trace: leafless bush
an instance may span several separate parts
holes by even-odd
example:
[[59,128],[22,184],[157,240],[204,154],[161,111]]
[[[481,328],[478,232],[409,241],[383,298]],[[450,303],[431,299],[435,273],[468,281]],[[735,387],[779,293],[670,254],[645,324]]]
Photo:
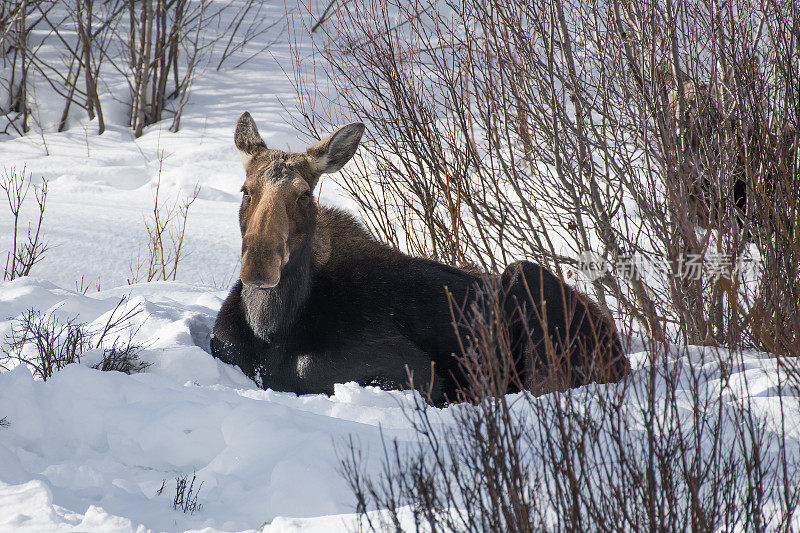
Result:
[[0,419],[0,428],[6,428],[10,426],[10,421],[7,419],[9,418],[5,416],[1,418]]
[[102,349],[102,358],[93,367],[102,370],[114,370],[128,373],[141,372],[151,365],[138,359],[141,346],[132,342],[132,331],[126,341],[121,341],[118,334],[130,327],[130,321],[142,311],[138,306],[127,309],[127,298],[122,298],[112,311],[102,328],[94,328],[73,318],[65,321],[58,318],[55,313],[44,313],[35,309],[29,309],[12,322],[11,332],[7,335],[0,358],[0,368],[7,369],[12,365],[25,364],[31,368],[34,376],[46,380],[69,364],[81,362],[81,357],[90,350]]
[[[47,4],[47,9],[43,9],[41,2],[36,9],[36,16],[43,22],[42,35],[37,48],[28,50],[30,66],[55,93],[64,98],[64,106],[57,131],[65,130],[73,106],[85,110],[90,120],[97,119],[99,135],[105,131],[105,123],[100,96],[102,66],[106,60],[113,59],[116,53],[115,37],[126,3],[120,0],[97,3],[92,0],[53,0]],[[50,42],[57,42],[61,53],[57,58],[40,53],[41,46]]]
[[[411,444],[385,438],[381,474],[365,476],[363,455],[354,442],[346,446],[341,467],[369,530],[496,531],[649,531],[790,530],[797,519],[799,464],[796,446],[783,425],[798,414],[796,360],[778,357],[771,419],[756,410],[743,349],[755,347],[783,355],[798,354],[798,193],[798,9],[794,2],[655,2],[550,0],[534,2],[460,0],[396,2],[362,0],[343,3],[325,25],[317,53],[331,92],[315,90],[312,61],[295,62],[303,130],[311,135],[356,116],[368,124],[366,152],[341,182],[360,205],[372,231],[397,247],[454,264],[475,262],[493,273],[519,257],[531,257],[565,277],[585,281],[602,308],[630,318],[647,333],[648,366],[623,383],[544,394],[498,395],[493,384],[513,375],[501,320],[474,321],[461,361],[475,391],[475,405],[455,406],[443,414],[420,401],[405,411],[416,432]],[[559,376],[544,376],[540,392],[561,389]],[[727,346],[731,349],[679,347],[670,342]],[[747,273],[739,266],[753,258],[761,270]],[[583,272],[590,261],[604,266],[593,272]],[[744,206],[734,191],[745,183]],[[377,507],[383,514],[363,514]]]
[[[98,135],[105,131],[105,122],[99,95],[99,86],[101,66],[111,50],[113,37],[125,6],[121,1],[102,2],[96,6],[94,0],[75,0],[73,5],[65,4],[70,22],[70,29],[74,28],[78,38],[74,47],[70,47],[69,40],[64,23],[51,26],[53,32],[68,50],[69,66],[64,80],[67,88],[64,107],[59,124],[59,132],[65,128],[71,104],[76,103],[85,109],[90,120],[98,119]],[[81,91],[85,98],[83,105],[77,97]],[[51,68],[49,70],[52,74],[60,73],[60,69]],[[78,89],[79,79],[83,79],[82,89]]]
[[[377,474],[365,474],[366,455],[352,439],[341,450],[341,470],[354,494],[361,524],[371,531],[506,531],[511,532],[560,531],[790,531],[796,522],[800,491],[795,481],[800,472],[797,443],[788,436],[785,424],[799,414],[798,397],[800,381],[779,370],[774,376],[775,409],[764,417],[754,408],[748,376],[752,362],[745,362],[743,352],[721,353],[715,348],[680,348],[663,341],[646,343],[649,365],[618,385],[595,385],[537,396],[527,391],[514,395],[497,395],[493,385],[515,371],[504,343],[478,341],[468,345],[481,355],[462,358],[473,403],[452,406],[445,412],[432,408],[421,398],[402,408],[414,431],[410,442],[384,437]],[[502,339],[510,325],[480,319],[463,332],[470,339]]]
[[238,11],[229,24],[222,30],[221,34],[228,36],[224,49],[220,54],[216,69],[219,71],[237,52],[241,52],[249,45],[253,43],[259,43],[259,49],[254,52],[234,66],[235,69],[244,64],[260,53],[265,51],[277,41],[278,37],[262,44],[261,41],[269,31],[284,24],[286,19],[285,15],[274,20],[267,18],[264,12],[266,6],[266,2],[247,1],[240,6]]
[[[197,502],[200,489],[202,488],[203,482],[195,489],[194,484],[196,480],[196,473],[194,472],[190,481],[187,474],[175,477],[176,487],[172,505],[174,510],[181,510],[185,513],[193,514],[196,511],[202,511],[202,504]],[[157,491],[157,495],[161,495],[166,487],[166,480],[163,480],[161,488]]]
[[43,180],[41,186],[33,186],[38,209],[38,215],[34,230],[31,224],[28,224],[27,235],[23,237],[20,218],[24,202],[31,188],[31,175],[26,175],[25,167],[20,172],[13,168],[4,169],[0,188],[6,193],[9,209],[13,218],[12,250],[7,253],[4,271],[4,280],[10,280],[29,275],[33,266],[39,262],[48,248],[46,244],[40,240],[42,224],[45,210],[47,191],[47,181]]
[[[136,258],[131,260],[129,284],[137,283],[143,281],[175,280],[180,261],[185,255],[183,248],[187,217],[191,206],[198,197],[200,190],[197,185],[191,195],[183,199],[177,198],[172,204],[165,207],[160,202],[161,174],[162,156],[159,160],[158,177],[154,194],[152,217],[144,222],[148,237],[146,256],[142,256],[141,249]],[[144,270],[145,265],[147,269],[146,274]]]
[[46,381],[56,372],[68,365],[80,361],[80,355],[92,346],[84,324],[76,323],[74,319],[63,322],[52,314],[44,314],[34,309],[29,309],[12,324],[11,332],[6,339],[3,356],[5,368],[12,361],[29,365],[33,370],[34,375]]
[[28,119],[30,112],[28,92],[29,88],[29,74],[36,48],[31,49],[29,45],[31,35],[43,21],[43,14],[48,13],[54,5],[54,0],[9,0],[0,4],[0,56],[3,68],[7,69],[8,77],[0,78],[0,88],[6,97],[6,102],[0,102],[0,111],[8,121],[3,133],[8,135],[10,127],[21,136],[29,130]]
[[103,350],[102,359],[91,367],[103,371],[118,371],[126,374],[130,374],[142,372],[151,366],[152,363],[141,360],[140,355],[141,346],[132,342],[130,338],[122,343],[113,342],[111,347]]
[[[17,78],[18,87],[16,100],[12,99],[12,110],[22,107],[24,111],[21,129],[14,126],[14,119],[6,112],[6,118],[17,133],[21,135],[28,131],[27,118],[29,114],[28,89],[30,74],[39,73],[52,90],[65,98],[65,107],[59,127],[60,132],[65,126],[71,104],[86,109],[91,119],[95,118],[95,109],[98,113],[100,133],[105,127],[97,93],[97,78],[102,60],[108,48],[107,30],[114,17],[107,17],[92,30],[94,6],[92,1],[75,0],[75,5],[68,1],[48,0],[15,2],[17,8],[10,11],[19,14],[14,17],[18,27],[13,34],[15,38],[10,44],[13,51],[12,72],[8,85],[11,91],[14,87],[13,70],[19,58],[21,75]],[[45,59],[40,52],[47,39],[37,39],[36,44],[31,45],[27,36],[35,30],[58,41],[64,52],[62,56],[63,64],[54,63],[50,58]],[[86,85],[80,83],[82,77]],[[80,76],[83,68],[84,76]]]
[[[339,123],[355,117],[367,123],[368,142],[361,158],[343,172],[342,184],[361,207],[367,224],[378,237],[410,252],[454,264],[475,263],[495,273],[512,260],[528,256],[567,277],[584,271],[587,257],[608,267],[590,276],[580,275],[603,310],[630,317],[653,338],[709,345],[740,343],[782,354],[798,354],[798,228],[798,125],[800,121],[796,44],[799,12],[796,3],[703,0],[655,2],[551,0],[538,2],[459,0],[406,2],[361,0],[341,3],[322,29],[325,37],[316,40],[316,61],[294,61],[301,119],[297,126],[312,136],[327,129],[324,122]],[[742,180],[746,185],[746,217],[734,191]],[[761,264],[758,274],[746,274],[740,266],[752,260]],[[322,73],[330,85],[315,83]]]
[[[28,95],[32,74],[36,73],[49,88],[65,100],[58,131],[65,129],[71,112],[76,108],[84,110],[90,120],[97,119],[98,135],[105,131],[105,121],[100,96],[112,74],[121,74],[128,84],[129,95],[111,95],[131,104],[130,126],[139,137],[145,126],[172,117],[171,131],[177,131],[192,83],[198,71],[203,68],[221,42],[226,44],[217,62],[218,70],[250,44],[259,41],[270,30],[283,22],[283,16],[274,20],[267,16],[264,2],[253,0],[229,3],[216,3],[211,0],[110,0],[99,2],[92,0],[14,0],[0,5],[0,54],[5,72],[0,77],[0,89],[8,95],[7,104],[0,102],[0,111],[7,120],[4,133],[26,134],[32,104]],[[61,52],[57,55],[41,53],[42,46],[53,43]],[[244,62],[267,49],[272,43],[264,42]],[[28,39],[33,32],[37,32],[37,39]]]
[[[131,126],[138,138],[145,126],[161,120],[168,98],[183,100],[189,89],[199,57],[204,48],[200,35],[207,27],[211,4],[205,0],[191,3],[184,0],[169,3],[165,0],[145,0],[137,7],[133,1],[129,5],[130,31],[128,35],[130,72],[129,83],[131,87],[132,101]],[[179,65],[179,51],[185,53],[185,65]],[[178,127],[179,113],[175,115],[174,130]],[[168,90],[169,79],[172,74],[174,83]],[[185,67],[184,75],[180,78],[179,71]]]
[[[269,20],[264,13],[264,2],[249,0],[243,2],[217,4],[210,0],[187,1],[145,0],[137,4],[131,1],[125,2],[129,20],[128,31],[120,40],[126,44],[126,64],[116,66],[126,75],[132,98],[131,127],[138,138],[144,127],[159,121],[166,116],[172,115],[171,132],[179,129],[183,109],[188,100],[190,88],[199,69],[203,68],[218,44],[224,42],[225,46],[217,63],[217,71],[232,56],[282,22],[281,18]],[[273,43],[265,43],[255,54],[265,51]],[[176,102],[171,109],[166,105],[169,100]]]
[[99,277],[95,282],[91,281],[86,282],[84,274],[82,275],[80,281],[76,280],[75,285],[75,291],[85,295],[94,286],[97,292],[100,292],[100,282]]

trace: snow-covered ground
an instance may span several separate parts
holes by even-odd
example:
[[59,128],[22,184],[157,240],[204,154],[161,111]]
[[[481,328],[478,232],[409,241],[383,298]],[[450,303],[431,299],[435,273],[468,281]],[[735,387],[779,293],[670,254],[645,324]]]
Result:
[[[263,531],[350,531],[354,523],[354,500],[339,472],[339,452],[351,435],[367,455],[366,472],[378,472],[382,436],[410,441],[414,434],[400,407],[412,405],[411,393],[382,391],[353,384],[340,384],[332,397],[317,395],[298,397],[293,394],[261,390],[236,369],[217,361],[207,352],[209,331],[225,293],[196,284],[162,282],[125,286],[84,295],[40,279],[24,278],[0,284],[0,316],[13,317],[30,307],[51,310],[64,319],[79,315],[81,320],[101,327],[122,296],[143,310],[132,322],[139,329],[134,340],[146,346],[141,358],[154,364],[143,373],[131,375],[96,370],[84,365],[70,365],[45,382],[35,380],[25,366],[0,374],[0,416],[7,416],[8,427],[0,428],[0,531],[180,531],[205,528],[221,531],[257,530],[267,524]],[[730,379],[747,380],[749,398],[730,398],[730,402],[749,400],[759,416],[777,417],[775,362],[751,355]],[[176,476],[195,474],[202,484],[198,500],[203,508],[191,515],[172,508]],[[647,354],[631,354],[635,380],[648,380]],[[792,454],[800,453],[800,424],[790,419],[786,432]],[[452,423],[455,407],[436,411],[436,418],[443,424]],[[725,376],[711,371],[706,386],[714,390]],[[11,321],[0,321],[0,334],[7,333]],[[591,397],[593,386],[577,393]],[[658,395],[669,393],[660,385]],[[679,364],[697,364],[688,359]]]
[[[412,401],[411,393],[389,392],[347,384],[338,385],[334,396],[306,396],[260,390],[237,370],[215,360],[208,352],[210,328],[236,270],[240,246],[237,216],[243,172],[231,138],[236,117],[249,109],[270,147],[302,150],[306,144],[287,123],[283,103],[290,109],[295,96],[285,72],[291,69],[287,37],[240,69],[217,72],[209,69],[197,79],[178,134],[168,132],[169,123],[153,125],[137,140],[124,125],[110,121],[105,135],[96,136],[94,125],[76,120],[68,131],[58,134],[45,116],[45,133],[0,142],[1,166],[22,168],[50,183],[43,233],[49,249],[31,277],[0,283],[0,339],[9,333],[13,319],[30,308],[101,325],[123,295],[144,311],[135,317],[136,342],[146,346],[141,357],[152,365],[143,373],[132,375],[94,370],[87,365],[71,365],[45,382],[35,380],[25,366],[0,374],[0,418],[6,417],[9,426],[0,428],[0,531],[183,531],[187,529],[344,532],[353,526],[354,500],[338,470],[337,446],[353,435],[364,450],[378,452],[382,436],[411,439],[412,431],[400,408]],[[184,260],[179,264],[178,281],[127,285],[131,263],[145,238],[144,221],[150,211],[160,167],[164,201],[186,194],[198,183],[202,190],[188,217]],[[752,398],[768,417],[775,393],[774,367],[753,356],[740,372],[747,373]],[[196,474],[202,508],[191,515],[172,508],[175,477]],[[349,208],[353,205],[328,178],[319,191],[321,203]],[[0,251],[11,247],[11,218],[0,209]],[[632,379],[644,379],[646,355],[631,355],[638,372]],[[800,432],[796,422],[786,432],[796,453]],[[75,290],[81,279],[94,285],[85,295]],[[438,413],[445,425],[451,417],[450,408]]]
[[[152,283],[105,291],[85,296],[39,280],[24,278],[3,284],[0,299],[1,316],[13,316],[28,306],[52,309],[65,318],[79,314],[83,321],[103,323],[122,295],[130,295],[130,304],[144,310],[133,323],[140,328],[136,338],[147,346],[141,358],[154,364],[146,372],[130,376],[115,372],[101,372],[82,365],[71,365],[45,382],[34,380],[24,365],[0,375],[0,410],[10,423],[0,434],[0,528],[27,528],[31,531],[117,527],[128,530],[141,524],[154,531],[209,527],[224,530],[256,529],[279,516],[299,517],[341,514],[353,509],[344,480],[338,474],[334,444],[355,433],[367,445],[376,444],[378,423],[388,432],[405,430],[396,400],[403,401],[406,395],[342,384],[333,396],[297,397],[291,394],[260,390],[236,369],[215,360],[207,352],[209,330],[224,293],[179,283]],[[197,472],[201,510],[192,515],[171,509],[175,476]],[[272,527],[278,532],[302,522],[277,522]],[[168,484],[161,495],[156,495],[165,478]]]

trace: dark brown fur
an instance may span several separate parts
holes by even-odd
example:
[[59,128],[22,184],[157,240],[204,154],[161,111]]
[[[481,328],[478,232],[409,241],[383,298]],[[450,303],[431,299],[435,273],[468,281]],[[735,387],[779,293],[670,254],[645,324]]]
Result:
[[[569,385],[621,379],[630,369],[612,321],[603,317],[591,302],[536,264],[524,262],[509,266],[500,278],[486,278],[473,269],[458,269],[426,259],[411,257],[374,240],[352,216],[340,211],[317,206],[305,193],[313,188],[321,173],[337,171],[354,153],[364,125],[348,125],[300,155],[267,150],[248,114],[244,114],[237,125],[236,139],[247,173],[240,216],[243,244],[241,281],[237,282],[221,309],[214,328],[212,351],[216,357],[238,366],[263,387],[300,393],[333,393],[333,384],[350,381],[390,388],[414,387],[429,393],[434,403],[455,399],[466,381],[456,356],[469,328],[455,328],[449,298],[470,310],[481,298],[494,297],[484,281],[499,281],[502,311],[509,326],[515,364],[524,384],[559,365]],[[556,363],[544,347],[547,335],[555,348]],[[546,319],[548,331],[543,330],[539,317]],[[508,391],[517,390],[518,382],[509,384]]]

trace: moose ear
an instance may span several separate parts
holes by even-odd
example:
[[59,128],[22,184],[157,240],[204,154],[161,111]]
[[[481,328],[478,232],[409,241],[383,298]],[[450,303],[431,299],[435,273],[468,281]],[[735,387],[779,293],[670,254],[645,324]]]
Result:
[[267,150],[267,146],[261,137],[257,129],[255,122],[249,113],[246,110],[238,119],[235,131],[234,138],[235,145],[238,150],[245,169],[254,156],[259,153]]
[[309,148],[306,153],[309,162],[314,172],[318,174],[337,172],[353,157],[357,149],[365,128],[364,123],[353,123],[340,128],[330,136]]

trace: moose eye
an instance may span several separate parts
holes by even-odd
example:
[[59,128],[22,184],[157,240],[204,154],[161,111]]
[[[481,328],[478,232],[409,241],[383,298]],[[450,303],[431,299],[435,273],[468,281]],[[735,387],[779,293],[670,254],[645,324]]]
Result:
[[244,185],[241,189],[242,194],[243,192],[243,197],[245,198],[250,196],[249,192],[245,186]]
[[299,196],[298,201],[304,201],[310,198],[311,196],[311,192],[307,190],[307,191],[304,192]]

